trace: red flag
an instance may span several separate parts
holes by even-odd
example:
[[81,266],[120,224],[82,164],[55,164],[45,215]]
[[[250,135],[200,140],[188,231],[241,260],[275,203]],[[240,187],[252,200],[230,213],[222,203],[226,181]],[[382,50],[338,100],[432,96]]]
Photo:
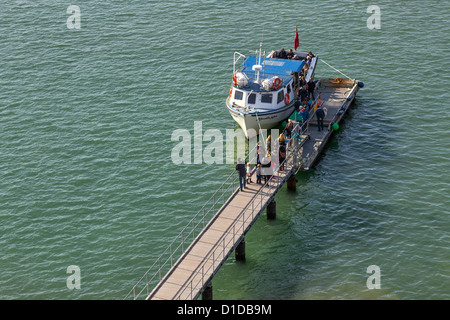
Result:
[[297,25],[296,27],[296,30],[294,44],[294,50],[298,50],[297,49],[299,46],[299,38],[297,29]]

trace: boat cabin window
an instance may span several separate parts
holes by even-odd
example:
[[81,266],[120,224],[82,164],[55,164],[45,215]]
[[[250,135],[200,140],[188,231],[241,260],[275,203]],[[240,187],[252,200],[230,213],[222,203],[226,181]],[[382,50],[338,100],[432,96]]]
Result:
[[234,99],[237,100],[242,100],[243,98],[243,92],[238,90],[235,90],[235,92]]
[[255,104],[256,102],[256,95],[255,93],[251,93],[248,97],[248,104]]
[[278,104],[284,100],[284,90],[280,90],[278,93],[277,100],[277,104]]
[[261,102],[264,103],[272,103],[272,98],[273,98],[272,94],[262,94],[261,97]]

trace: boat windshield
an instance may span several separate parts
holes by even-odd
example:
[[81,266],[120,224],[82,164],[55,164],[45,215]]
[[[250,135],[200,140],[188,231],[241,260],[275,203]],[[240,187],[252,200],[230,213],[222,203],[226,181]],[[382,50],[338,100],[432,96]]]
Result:
[[249,93],[248,100],[248,104],[255,104],[256,102],[256,95],[255,93],[251,93],[250,95]]
[[274,96],[270,93],[266,93],[268,94],[262,94],[261,97],[261,102],[264,103],[272,103],[273,97]]

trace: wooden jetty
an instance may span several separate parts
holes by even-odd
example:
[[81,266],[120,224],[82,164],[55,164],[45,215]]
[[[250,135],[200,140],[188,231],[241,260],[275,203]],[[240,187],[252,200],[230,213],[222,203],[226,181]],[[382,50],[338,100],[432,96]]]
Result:
[[347,110],[354,100],[359,88],[363,86],[362,82],[339,78],[333,79],[319,79],[317,91],[321,94],[322,107],[327,110],[326,116],[324,122],[325,131],[318,131],[317,126],[317,122],[313,118],[309,123],[307,132],[308,138],[304,145],[300,156],[303,160],[299,170],[306,171],[313,167],[323,149],[333,132],[332,127],[333,123],[339,124]]
[[149,300],[190,300],[199,298],[212,299],[212,279],[234,250],[237,260],[245,260],[245,235],[264,210],[267,210],[267,218],[274,219],[276,215],[276,207],[275,196],[286,182],[288,189],[295,190],[296,174],[299,170],[307,170],[312,167],[333,131],[331,127],[333,123],[339,123],[362,85],[357,81],[336,78],[332,79],[320,80],[316,90],[320,95],[323,107],[327,109],[327,114],[324,122],[325,130],[319,131],[315,125],[316,119],[312,116],[304,131],[299,131],[301,127],[297,123],[288,148],[283,172],[276,167],[272,177],[267,183],[257,184],[255,175],[252,184],[248,184],[244,191],[240,191],[237,173],[233,171],[219,188],[133,288],[126,297],[135,299],[142,298]]

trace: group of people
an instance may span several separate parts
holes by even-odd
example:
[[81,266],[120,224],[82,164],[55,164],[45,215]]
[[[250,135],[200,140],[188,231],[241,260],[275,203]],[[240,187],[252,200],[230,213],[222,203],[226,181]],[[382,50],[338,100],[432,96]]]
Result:
[[270,57],[271,58],[283,59],[298,60],[303,60],[307,63],[304,65],[310,65],[311,61],[311,60],[314,56],[311,51],[309,51],[306,57],[302,59],[294,53],[293,49],[291,48],[287,51],[283,48],[279,51],[274,51]]
[[309,70],[311,64],[312,58],[315,56],[311,53],[313,52],[308,52],[307,56],[304,59],[305,63],[300,73],[300,78],[305,78]]
[[[310,98],[313,100],[315,99],[314,91],[315,92],[316,85],[313,79],[311,77],[307,83],[304,78],[305,77],[300,77],[299,80],[299,85],[300,89],[298,91],[298,99],[299,103],[303,104],[307,104]],[[296,108],[298,108],[298,104],[297,103]]]
[[[302,104],[299,110],[296,109],[300,117],[300,122],[302,126],[302,130],[303,132],[306,128],[307,123],[310,118],[310,108],[311,108],[308,104],[304,104],[303,106]],[[318,131],[324,130],[323,129],[323,121],[326,115],[324,109],[323,109],[321,104],[318,104],[314,114],[317,120]]]
[[[236,166],[236,170],[238,171],[239,179],[240,189],[242,192],[245,187],[246,189],[246,184],[248,184],[252,183],[252,169],[250,163],[247,163],[247,167],[245,167],[244,162],[242,159],[238,159],[238,162]],[[261,174],[261,163],[257,163],[256,173],[257,179],[256,183],[260,184],[262,175]],[[270,159],[269,161],[269,168],[270,166]],[[262,166],[264,167],[267,165],[265,164]]]
[[274,51],[271,56],[271,58],[286,59],[293,59],[300,60],[294,53],[292,49],[289,49],[289,50],[287,53],[283,47],[280,51]]
[[[264,184],[270,179],[272,171],[270,169],[275,163],[271,161],[272,143],[271,135],[269,135],[266,140],[266,146],[267,156],[260,158],[260,154],[259,141],[257,145],[257,163],[255,172],[256,176],[256,183],[261,184],[264,177]],[[294,128],[294,121],[289,119],[284,131],[280,135],[276,141],[278,149],[278,155],[279,171],[284,171],[284,162],[286,158],[286,151],[287,149],[286,138],[290,139]],[[243,191],[247,184],[252,183],[252,177],[253,171],[249,162],[246,167],[243,159],[238,159],[238,162],[236,166],[239,176],[240,190]],[[300,122],[302,126],[302,131],[304,130],[310,117],[309,108],[303,105],[299,113],[301,119]],[[323,121],[325,117],[325,112],[321,105],[318,105],[315,114],[317,121],[319,131],[324,130],[323,125]],[[262,171],[264,167],[266,170]]]
[[[284,160],[286,156],[286,138],[284,134],[285,133],[281,133],[277,139],[276,144],[278,148],[279,163],[281,164]],[[271,142],[272,144],[272,139],[271,135],[269,135],[266,140],[266,150],[268,155],[271,156],[272,151],[272,147]],[[282,172],[282,167],[280,167],[280,168]]]
[[[258,141],[257,148],[257,161],[255,173],[256,175],[256,183],[261,184],[263,178],[265,184],[269,180],[272,175],[271,167],[276,164],[276,160],[274,163],[271,159],[271,154],[272,150],[271,147],[272,139],[270,134],[266,140],[266,147],[267,155],[261,158],[260,146]],[[240,190],[243,191],[247,184],[252,183],[252,177],[253,171],[249,162],[246,167],[244,160],[240,158],[237,163],[236,170],[238,171],[239,177]],[[278,149],[278,157],[279,171],[284,171],[284,162],[286,158],[286,138],[284,134],[285,133],[281,133],[276,142]]]
[[[306,104],[301,105],[300,103],[299,105],[299,109],[296,109],[300,117],[301,130],[304,131],[306,130],[307,123],[310,118],[310,105]],[[323,121],[326,115],[324,109],[323,109],[321,104],[318,104],[314,114],[317,120],[318,131],[324,130],[323,129]]]

